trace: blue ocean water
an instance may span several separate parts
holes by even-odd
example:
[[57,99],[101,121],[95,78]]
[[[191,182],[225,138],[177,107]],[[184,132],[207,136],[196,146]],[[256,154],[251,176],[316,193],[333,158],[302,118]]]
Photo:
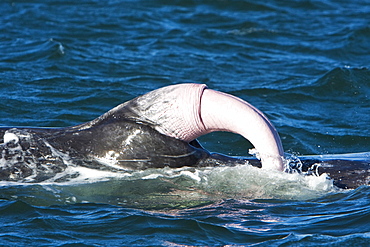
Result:
[[[73,1],[55,0],[39,1],[3,1],[0,5],[0,99],[0,126],[34,126],[57,127],[75,125],[95,118],[117,105],[159,87],[186,82],[205,83],[211,88],[235,95],[255,105],[269,117],[279,132],[286,152],[297,155],[369,152],[370,92],[370,1],[256,1],[238,0],[188,1],[147,1],[91,0]],[[283,176],[264,173],[256,168],[240,166],[200,169],[161,169],[138,172],[130,176],[106,174],[86,174],[95,179],[68,184],[48,183],[32,185],[0,182],[0,244],[6,246],[20,245],[39,246],[208,246],[223,245],[250,246],[368,246],[370,241],[370,187],[365,185],[353,190],[341,190],[332,186],[326,178],[304,178],[295,174]],[[250,144],[237,134],[213,133],[198,139],[207,149],[230,155],[247,155]]]

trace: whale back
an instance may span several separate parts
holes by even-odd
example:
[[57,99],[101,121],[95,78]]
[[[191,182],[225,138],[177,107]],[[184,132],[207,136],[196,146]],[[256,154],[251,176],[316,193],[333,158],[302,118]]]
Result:
[[[145,123],[131,121],[114,111],[85,124],[64,128],[0,128],[0,180],[15,181],[38,182],[56,178],[57,174],[65,171],[68,166],[81,166],[101,170],[124,170],[140,170],[150,168],[193,166],[202,166],[202,161],[210,154],[195,141],[189,143],[161,134]],[[72,174],[57,181],[67,180],[69,176],[77,176]]]
[[[254,166],[261,167],[260,160],[243,157],[236,158],[208,152],[195,140],[189,143],[163,134],[156,130],[158,123],[152,122],[148,116],[151,111],[145,105],[149,105],[157,98],[147,99],[140,96],[114,108],[101,116],[89,122],[75,126],[63,128],[22,128],[0,127],[0,181],[38,182],[47,181],[62,182],[79,175],[78,173],[71,173],[65,172],[68,168],[80,166],[99,170],[116,171],[141,170],[151,168],[161,168],[165,167],[176,168],[186,166],[198,167],[224,165],[233,165],[249,163]],[[349,155],[299,156],[298,163],[290,162],[289,167],[293,172],[297,171],[304,174],[320,176],[325,173],[331,178],[336,186],[347,189],[370,184],[370,153]]]

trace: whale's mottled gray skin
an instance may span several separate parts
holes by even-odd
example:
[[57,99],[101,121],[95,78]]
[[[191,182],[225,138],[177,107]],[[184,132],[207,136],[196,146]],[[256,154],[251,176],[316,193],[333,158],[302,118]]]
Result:
[[[157,93],[150,93],[139,97],[120,105],[94,120],[80,125],[63,128],[54,128],[0,127],[0,181],[35,182],[51,181],[56,182],[66,181],[78,173],[57,177],[70,166],[81,166],[94,169],[114,171],[123,170],[137,170],[167,167],[176,168],[185,166],[202,167],[209,166],[245,164],[247,160],[251,165],[261,167],[261,161],[251,158],[235,158],[208,152],[192,137],[197,135],[192,133],[193,119],[188,123],[179,122],[178,118],[173,120],[171,116],[183,110],[183,105],[175,106],[180,108],[172,109],[171,100],[162,90]],[[360,159],[337,157],[324,158],[320,156],[302,157],[300,167],[296,169],[308,174],[320,175],[325,172],[334,180],[334,184],[342,188],[355,188],[362,185],[369,185],[370,177],[370,154],[361,154]],[[282,151],[280,140],[276,133],[269,140],[272,144],[278,147],[278,152]],[[199,109],[189,107],[191,111],[197,112]],[[267,125],[270,131],[275,132],[272,126]],[[195,86],[203,91],[205,86]],[[200,102],[196,102],[195,106],[200,105]],[[174,90],[172,86],[168,90]]]
[[[3,165],[0,169],[0,180],[17,181],[27,181],[27,177],[32,177],[32,182],[40,182],[53,177],[56,173],[64,171],[69,163],[86,167],[104,170],[124,169],[128,170],[167,167],[179,167],[188,165],[197,166],[203,166],[207,164],[203,161],[209,156],[208,152],[200,147],[194,146],[188,143],[162,134],[147,125],[120,118],[104,118],[88,127],[84,125],[73,127],[57,129],[39,128],[0,128],[0,136],[11,133],[17,135],[19,140],[5,143],[0,146],[0,158],[10,166]],[[111,158],[115,161],[115,167],[105,164],[104,159],[107,155]],[[4,139],[0,139],[1,144]]]

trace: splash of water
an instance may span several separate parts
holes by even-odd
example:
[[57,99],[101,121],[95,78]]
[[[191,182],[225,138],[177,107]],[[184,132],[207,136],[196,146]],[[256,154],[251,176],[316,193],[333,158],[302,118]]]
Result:
[[[0,186],[9,189],[3,190],[2,198],[9,198],[21,197],[25,200],[34,200],[39,197],[48,197],[47,203],[99,202],[130,205],[189,205],[207,203],[219,200],[230,199],[245,199],[268,198],[298,200],[316,198],[335,190],[333,183],[325,174],[319,175],[314,169],[306,172],[301,171],[302,163],[296,156],[286,156],[286,172],[271,171],[254,167],[248,163],[236,165],[230,162],[218,162],[217,167],[196,168],[192,167],[151,169],[136,171],[128,171],[116,169],[104,170],[86,167],[66,154],[55,149],[43,139],[39,139],[27,132],[14,129],[6,132],[0,145],[1,156],[0,165],[2,170],[13,169],[10,174],[14,181],[1,182]],[[38,156],[30,151],[34,146],[43,147],[44,152]],[[28,172],[29,176],[23,179],[16,179],[20,172]],[[58,165],[62,167],[58,170],[54,167]],[[25,145],[32,148],[25,149]],[[45,178],[39,181],[40,177]],[[15,187],[19,188],[14,192]]]

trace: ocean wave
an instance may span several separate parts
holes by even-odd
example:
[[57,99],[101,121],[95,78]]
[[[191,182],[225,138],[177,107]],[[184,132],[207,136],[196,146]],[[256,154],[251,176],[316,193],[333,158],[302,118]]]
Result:
[[305,91],[315,97],[319,97],[322,99],[327,99],[353,102],[354,100],[358,104],[368,103],[368,100],[366,100],[370,94],[370,87],[368,82],[370,77],[370,70],[367,68],[359,68],[344,67],[340,68],[336,68],[330,71],[320,78],[315,82],[308,87],[304,87],[302,91]]
[[62,43],[59,42],[52,39],[45,41],[38,41],[22,39],[18,39],[15,43],[14,40],[8,41],[9,47],[2,44],[2,48],[7,50],[7,52],[0,54],[3,62],[10,63],[14,63],[34,61],[42,61],[45,59],[47,60],[53,58],[63,56],[65,53],[65,49]]

